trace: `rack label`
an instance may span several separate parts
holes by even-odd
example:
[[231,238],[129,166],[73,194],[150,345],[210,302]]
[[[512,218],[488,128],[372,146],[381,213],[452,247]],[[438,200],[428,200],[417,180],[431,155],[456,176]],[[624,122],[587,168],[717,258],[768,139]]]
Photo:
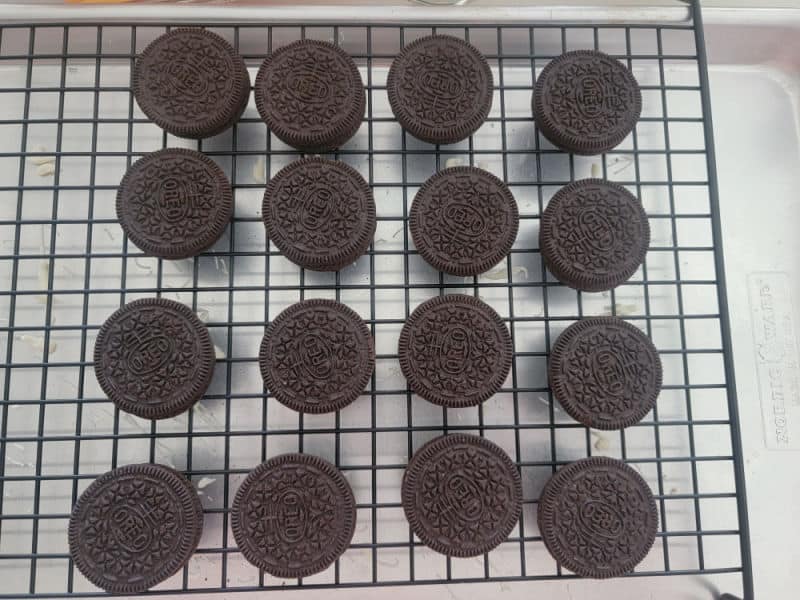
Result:
[[783,272],[752,273],[747,277],[753,320],[754,348],[766,446],[770,449],[795,450],[800,449],[800,374],[798,362],[797,340],[794,327],[789,277]]

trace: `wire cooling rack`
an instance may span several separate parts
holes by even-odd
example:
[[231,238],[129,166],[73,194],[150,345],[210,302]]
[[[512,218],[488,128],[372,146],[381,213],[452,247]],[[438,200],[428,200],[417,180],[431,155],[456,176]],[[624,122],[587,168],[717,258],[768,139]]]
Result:
[[[259,209],[267,178],[299,155],[268,133],[252,102],[236,127],[199,143],[172,138],[147,121],[132,98],[130,76],[136,55],[169,25],[135,24],[7,25],[0,27],[0,282],[0,380],[2,387],[0,458],[0,596],[13,598],[99,594],[74,567],[67,553],[67,520],[75,499],[98,474],[123,464],[153,461],[174,466],[191,476],[205,509],[205,531],[198,551],[186,568],[151,592],[164,593],[272,588],[354,586],[569,578],[546,553],[535,519],[540,488],[559,465],[592,454],[624,459],[646,477],[655,493],[661,519],[657,543],[633,575],[690,575],[718,577],[750,598],[752,583],[740,446],[724,288],[707,72],[697,3],[690,23],[647,24],[414,25],[346,23],[331,25],[208,24],[244,54],[252,76],[269,50],[302,37],[332,40],[354,56],[368,91],[367,115],[358,134],[333,156],[356,167],[374,189],[379,225],[369,253],[338,274],[306,272],[290,263],[266,242]],[[301,581],[275,579],[247,564],[230,534],[229,505],[244,475],[267,457],[299,449],[334,461],[353,485],[358,506],[356,535],[350,548],[329,570]],[[480,434],[503,446],[519,467],[524,483],[524,510],[518,526],[503,545],[478,559],[448,559],[423,547],[410,532],[400,504],[400,482],[407,459],[427,439],[454,430]],[[188,303],[208,325],[219,358],[207,396],[186,415],[154,423],[116,411],[99,389],[90,360],[98,327],[121,304],[153,295]],[[376,369],[369,388],[354,404],[333,415],[299,415],[283,407],[264,391],[256,359],[265,324],[293,302],[309,297],[331,297],[348,304],[367,320],[376,342]],[[143,256],[124,236],[113,211],[116,186],[128,166],[142,154],[167,146],[195,146],[214,158],[228,173],[235,191],[235,217],[217,245],[193,260],[166,262]],[[562,330],[581,316],[621,315],[646,331],[660,350],[666,376],[657,409],[641,423],[622,432],[593,432],[572,421],[553,400],[545,377],[548,349]],[[396,355],[400,328],[414,307],[431,296],[457,292],[477,294],[505,317],[516,351],[512,372],[501,393],[477,408],[439,409],[408,392]],[[568,181],[597,175],[625,184],[641,198],[650,218],[653,242],[644,267],[626,284],[606,294],[578,294],[547,276],[537,242],[539,216],[551,196]],[[520,233],[509,258],[487,274],[464,279],[435,273],[414,250],[407,226],[408,209],[420,184],[435,171],[456,164],[475,164],[509,183],[521,210]],[[391,114],[384,86],[389,63],[403,45],[433,31],[468,38],[490,60],[496,87],[492,112],[481,130],[463,143],[438,147],[405,136]],[[603,157],[574,157],[554,149],[537,131],[529,108],[535,76],[551,58],[575,48],[599,48],[628,63],[642,85],[645,110],[633,136]]]

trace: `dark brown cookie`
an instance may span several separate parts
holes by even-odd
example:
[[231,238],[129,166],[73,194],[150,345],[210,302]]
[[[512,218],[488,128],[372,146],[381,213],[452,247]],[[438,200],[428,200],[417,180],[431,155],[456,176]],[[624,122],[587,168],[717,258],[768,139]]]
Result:
[[255,86],[256,105],[262,118],[276,136],[290,146],[307,151],[325,152],[338,148],[351,138],[358,130],[364,117],[366,104],[364,87],[358,70],[352,58],[340,48],[330,43],[316,40],[301,40],[280,48],[267,57],[258,71]]
[[487,61],[477,49],[466,41],[448,35],[433,35],[418,39],[404,47],[392,63],[387,78],[387,92],[391,108],[400,125],[414,136],[429,143],[440,144],[455,143],[472,135],[484,122],[491,108],[493,95],[493,77]]
[[375,355],[372,337],[364,321],[351,309],[343,304],[328,299],[311,299],[294,304],[285,310],[268,326],[261,344],[259,358],[261,372],[267,388],[279,402],[296,411],[307,413],[325,413],[339,410],[350,404],[362,393],[369,382],[374,368]]
[[399,340],[399,358],[402,372],[411,390],[431,402],[450,408],[456,408],[477,405],[489,398],[500,390],[511,368],[513,348],[509,332],[499,315],[488,305],[471,296],[452,294],[430,299],[415,309],[402,328]]
[[195,28],[179,28],[164,34],[148,45],[136,62],[133,74],[133,92],[139,106],[149,119],[168,132],[178,136],[197,139],[216,135],[234,124],[246,108],[250,91],[250,80],[244,61],[227,41],[211,32]]
[[94,367],[99,384],[107,396],[122,410],[146,419],[161,419],[175,416],[188,409],[205,393],[212,379],[216,357],[207,328],[186,305],[162,298],[145,298],[125,305],[110,316],[99,330],[94,350]]
[[356,509],[354,495],[347,481],[333,465],[318,457],[302,454],[286,454],[271,459],[254,469],[243,482],[236,494],[231,511],[231,526],[238,548],[249,562],[275,577],[290,578],[305,577],[324,570],[338,559],[349,546],[355,531]]
[[519,224],[518,208],[511,192],[502,181],[490,173],[474,167],[454,167],[433,175],[423,185],[415,197],[410,212],[410,230],[416,249],[429,264],[438,270],[457,276],[470,276],[485,272],[501,261],[509,253],[516,238]]
[[221,168],[213,160],[198,152],[188,149],[170,148],[147,154],[130,167],[121,181],[116,198],[116,210],[120,224],[130,240],[147,254],[166,259],[179,259],[194,256],[212,246],[220,237],[230,221],[233,211],[233,198],[230,184]]
[[550,201],[541,218],[539,240],[540,248],[548,269],[561,282],[573,288],[589,292],[597,292],[609,290],[627,281],[643,263],[650,243],[650,231],[648,219],[639,200],[620,185],[597,179],[588,179],[571,183],[557,192]]
[[404,474],[401,493],[403,509],[414,533],[428,546],[439,553],[456,557],[470,557],[486,553],[502,543],[516,526],[522,508],[522,489],[520,476],[513,462],[499,446],[483,438],[464,434],[440,436],[428,442],[413,455]]
[[566,53],[550,62],[542,71],[536,83],[533,98],[533,113],[537,126],[544,136],[561,149],[583,155],[597,155],[611,150],[621,143],[633,130],[641,114],[642,100],[640,88],[631,71],[617,60],[601,52],[590,50],[579,50]]
[[262,207],[262,216],[269,238],[288,259],[305,268],[320,271],[337,271],[351,264],[368,250],[376,229],[376,211],[372,191],[357,171],[343,162],[314,157],[297,160],[282,169],[267,184]]
[[580,320],[569,327],[558,337],[549,360],[549,379],[555,397],[570,416],[589,427],[605,430],[621,429],[635,424],[651,411],[656,402],[662,384],[662,367],[658,352],[648,337],[634,326],[618,318],[604,317]]
[[546,484],[539,502],[538,521],[545,545],[552,556],[561,566],[583,577],[600,579],[620,576],[633,570],[647,555],[655,540],[659,519],[655,501],[648,485],[636,471],[621,461],[605,457],[593,457],[575,462],[560,469]]
[[203,527],[203,513],[200,501],[191,483],[182,475],[170,468],[155,464],[137,464],[122,467],[106,473],[95,480],[79,498],[72,511],[69,523],[69,552],[77,567],[86,578],[98,587],[115,594],[131,594],[145,591],[168,578],[187,564],[198,545]]

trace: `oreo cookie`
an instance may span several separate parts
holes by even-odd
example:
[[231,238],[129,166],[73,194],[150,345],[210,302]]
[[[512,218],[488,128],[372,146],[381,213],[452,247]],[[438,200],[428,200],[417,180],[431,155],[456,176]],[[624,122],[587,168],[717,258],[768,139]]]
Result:
[[595,155],[604,153],[616,147],[633,131],[640,116],[642,107],[642,98],[639,86],[631,71],[617,60],[601,52],[592,50],[577,50],[565,54],[553,60],[543,69],[536,82],[532,103],[534,119],[541,133],[556,146],[567,151],[583,155]]
[[221,236],[231,219],[233,212],[233,197],[230,183],[221,168],[207,156],[189,149],[169,148],[147,154],[130,167],[121,181],[116,198],[116,212],[121,226],[130,240],[148,255],[168,259],[180,259],[194,256],[212,246]]
[[615,317],[603,317],[579,320],[561,333],[553,348],[548,365],[549,380],[554,396],[570,416],[588,427],[605,430],[621,429],[639,422],[655,405],[662,384],[662,367],[658,352],[648,337],[633,325]]
[[519,224],[518,208],[511,192],[502,181],[490,173],[474,167],[453,167],[440,172],[429,178],[418,191],[411,208],[409,227],[416,249],[429,264],[438,270],[457,276],[473,276],[489,270],[508,255],[516,238]]
[[298,160],[281,169],[268,184],[264,195],[262,214],[268,237],[288,259],[302,267],[319,271],[337,271],[349,266],[368,250],[376,229],[376,211],[372,191],[357,171],[343,162],[313,157]]
[[569,464],[558,471],[544,487],[538,509],[538,523],[546,548],[560,565],[582,577],[601,579],[619,576],[630,572],[645,558],[655,541],[659,520],[655,501],[648,485],[636,471],[621,461],[605,457],[592,457]]
[[246,477],[236,494],[231,511],[232,529],[238,548],[250,563],[276,577],[287,578],[305,577],[324,570],[338,559],[349,546],[355,531],[356,507],[353,493],[347,481],[333,465],[318,457],[302,454],[286,454],[269,460],[259,466]]
[[589,292],[597,292],[609,290],[627,281],[643,263],[650,243],[650,231],[648,219],[639,200],[620,185],[599,179],[587,179],[572,183],[559,190],[550,201],[541,218],[539,240],[540,249],[548,269],[558,280],[572,288]]
[[454,557],[469,557],[484,554],[504,542],[516,525],[522,509],[522,490],[521,479],[516,467],[506,453],[497,445],[481,437],[463,434],[453,434],[434,438],[414,453],[403,476],[401,495],[403,509],[414,533],[425,544],[437,552]]
[[458,408],[477,405],[489,398],[500,390],[510,371],[513,355],[513,347],[509,332],[499,315],[490,306],[471,296],[453,294],[431,298],[415,309],[401,330],[399,341],[399,358],[402,372],[413,392],[433,403],[450,408]]
[[138,104],[147,117],[161,128],[176,136],[198,139],[216,135],[234,124],[244,111],[249,100],[250,86],[249,75],[243,59],[226,40],[212,32],[196,28],[179,28],[166,33],[149,44],[136,61],[133,73],[133,92]]
[[286,144],[304,151],[325,152],[336,149],[350,139],[358,130],[364,117],[366,105],[365,92],[359,72],[352,58],[339,47],[327,42],[316,40],[301,40],[279,48],[267,57],[258,71],[255,86],[255,99],[259,113],[271,131]]
[[268,326],[260,347],[259,360],[261,372],[268,390],[279,402],[296,411],[307,413],[325,413],[340,410],[354,401],[368,385],[374,369],[375,355],[372,337],[364,321],[351,309],[343,304],[328,299],[311,299],[294,304],[285,310]]
[[127,595],[142,592],[169,578],[187,564],[198,545],[203,530],[203,513],[200,501],[191,483],[182,475],[170,468],[155,464],[136,464],[118,468],[98,477],[79,498],[72,511],[69,523],[69,553],[78,569],[89,581],[108,592]]
[[216,358],[207,328],[186,305],[162,298],[145,298],[125,305],[110,316],[100,328],[94,348],[94,368],[100,386],[104,392],[121,410],[146,419],[161,419],[175,416],[188,409],[203,396],[212,379]]
[[418,39],[404,47],[392,63],[387,78],[387,90],[390,106],[400,125],[416,138],[434,144],[450,144],[465,139],[477,131],[487,117],[491,108],[493,95],[493,79],[490,67],[486,60],[476,48],[464,40],[446,35],[433,35]]

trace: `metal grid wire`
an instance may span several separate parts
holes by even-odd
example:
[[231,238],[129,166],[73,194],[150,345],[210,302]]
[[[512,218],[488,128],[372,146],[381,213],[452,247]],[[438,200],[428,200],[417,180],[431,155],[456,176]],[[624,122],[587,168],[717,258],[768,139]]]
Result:
[[[291,264],[266,242],[259,209],[266,179],[299,155],[268,133],[251,103],[240,123],[222,135],[197,143],[170,137],[148,122],[133,100],[129,79],[136,54],[169,27],[140,24],[8,25],[0,27],[0,244],[0,380],[3,386],[0,451],[0,597],[40,597],[98,593],[74,567],[67,553],[67,522],[72,503],[99,473],[124,464],[153,461],[175,466],[193,479],[205,509],[205,531],[198,551],[185,569],[152,591],[173,592],[569,578],[547,554],[535,520],[541,486],[558,466],[587,455],[615,455],[637,468],[652,486],[662,518],[656,546],[633,575],[732,575],[748,596],[752,585],[721,255],[715,248],[720,238],[704,49],[697,5],[693,23],[606,25],[447,25],[341,24],[326,26],[243,24],[209,25],[244,54],[252,75],[269,50],[302,37],[335,40],[357,60],[368,94],[367,115],[357,136],[332,156],[357,167],[374,190],[379,221],[373,246],[357,263],[335,274],[307,272]],[[354,487],[358,507],[356,535],[349,550],[326,572],[301,580],[278,581],[245,563],[230,533],[229,505],[243,476],[266,457],[299,449],[334,461]],[[427,439],[454,430],[481,434],[501,445],[518,465],[524,481],[524,510],[518,526],[504,544],[482,558],[450,560],[425,548],[410,532],[399,501],[400,480],[408,457]],[[184,301],[207,323],[219,355],[211,390],[191,412],[163,422],[143,421],[114,409],[96,384],[91,359],[97,329],[114,310],[133,299],[156,295]],[[263,388],[256,360],[265,324],[291,303],[310,297],[331,297],[346,303],[366,318],[376,342],[376,370],[368,390],[351,406],[332,415],[299,415],[281,406]],[[553,401],[546,377],[547,352],[562,329],[582,316],[617,314],[644,328],[660,349],[666,378],[657,409],[641,423],[622,432],[593,432],[569,419]],[[213,157],[229,174],[235,193],[235,216],[227,233],[215,246],[195,259],[170,263],[146,257],[125,239],[113,212],[116,187],[126,168],[145,152],[176,145],[196,147]],[[457,292],[477,294],[505,317],[516,351],[512,372],[501,393],[477,408],[441,410],[410,393],[398,368],[397,337],[412,308],[433,295]],[[639,195],[649,215],[654,238],[646,263],[630,282],[607,294],[578,294],[547,276],[537,242],[538,218],[550,197],[564,184],[592,174],[618,181]],[[520,235],[508,259],[485,275],[463,279],[436,273],[414,252],[406,222],[415,191],[431,173],[456,163],[478,165],[507,180],[521,209]],[[436,147],[403,134],[389,110],[384,83],[389,63],[403,45],[432,31],[465,37],[486,54],[497,84],[492,111],[482,130],[460,144]],[[539,135],[529,113],[534,77],[548,61],[569,48],[599,48],[628,63],[643,86],[644,113],[635,133],[618,149],[602,157],[574,157],[558,151]]]

